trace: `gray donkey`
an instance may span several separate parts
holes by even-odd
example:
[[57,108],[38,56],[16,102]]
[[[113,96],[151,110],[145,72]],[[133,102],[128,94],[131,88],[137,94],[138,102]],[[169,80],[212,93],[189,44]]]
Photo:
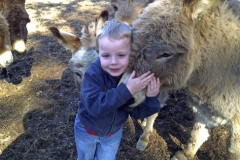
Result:
[[[147,6],[133,23],[133,40],[131,53],[129,70],[122,79],[123,83],[127,78],[127,74],[131,73],[132,70],[136,70],[138,76],[150,69],[156,76],[160,77],[162,85],[161,91],[175,90],[184,88],[188,95],[188,104],[193,110],[195,118],[195,122],[188,142],[183,150],[176,153],[172,160],[185,160],[193,158],[200,147],[208,139],[211,128],[219,126],[226,125],[230,131],[229,156],[229,160],[240,160],[240,62],[240,22],[238,13],[240,1],[208,0],[157,0]],[[137,100],[141,100],[145,93],[139,95],[135,95]],[[231,4],[235,8],[230,8],[227,4]]]

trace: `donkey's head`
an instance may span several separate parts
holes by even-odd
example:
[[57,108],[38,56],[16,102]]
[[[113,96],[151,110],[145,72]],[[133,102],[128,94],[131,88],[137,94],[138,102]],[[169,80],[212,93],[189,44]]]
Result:
[[153,0],[111,0],[111,4],[114,11],[114,19],[118,20],[119,21],[127,23],[128,25],[132,25],[132,23],[142,11],[149,3],[153,2]]
[[[236,31],[239,23],[236,17],[233,13],[222,0],[181,0],[162,0],[160,1],[156,1],[148,5],[134,22],[132,26],[133,30],[132,35],[132,47],[130,56],[129,71],[135,70],[138,76],[150,70],[158,77],[160,77],[162,85],[161,90],[179,89],[186,87],[192,87],[193,90],[196,85],[202,85],[206,83],[207,79],[202,75],[207,73],[209,76],[213,76],[209,73],[217,74],[219,72],[210,72],[213,68],[217,68],[217,63],[212,64],[222,57],[225,57],[231,47],[237,43],[238,39],[232,30]],[[223,39],[219,39],[224,35],[229,37]],[[227,39],[235,39],[234,43]],[[205,62],[211,60],[211,63]]]
[[60,44],[64,46],[66,49],[70,49],[72,52],[72,56],[70,60],[69,61],[69,66],[74,73],[74,79],[79,90],[82,82],[83,76],[87,68],[90,64],[92,62],[98,58],[98,55],[95,49],[96,45],[96,36],[97,32],[103,25],[108,19],[109,14],[107,10],[103,10],[98,17],[85,23],[82,28],[81,33],[82,33],[81,37],[79,37],[73,34],[61,31],[60,31],[55,27],[50,27],[49,29],[52,34]]

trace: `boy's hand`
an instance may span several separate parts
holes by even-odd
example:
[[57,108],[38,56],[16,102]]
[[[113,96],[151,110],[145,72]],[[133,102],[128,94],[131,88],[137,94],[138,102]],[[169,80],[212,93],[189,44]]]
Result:
[[137,72],[133,71],[130,76],[126,84],[127,87],[132,95],[140,91],[146,87],[149,83],[154,75],[154,73],[150,74],[152,73],[149,71],[136,78],[134,78],[136,73]]
[[160,81],[160,79],[155,77],[156,76],[153,76],[147,87],[147,89],[146,96],[149,97],[154,97],[159,93],[161,84]]

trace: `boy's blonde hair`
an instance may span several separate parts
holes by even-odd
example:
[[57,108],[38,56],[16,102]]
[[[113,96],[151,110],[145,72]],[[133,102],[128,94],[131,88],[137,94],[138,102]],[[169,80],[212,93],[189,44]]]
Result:
[[112,21],[106,21],[105,23],[99,31],[98,30],[96,41],[96,51],[99,52],[99,40],[103,37],[107,37],[111,39],[118,40],[125,38],[129,38],[131,41],[131,28],[130,26],[126,24],[115,20],[110,20]]

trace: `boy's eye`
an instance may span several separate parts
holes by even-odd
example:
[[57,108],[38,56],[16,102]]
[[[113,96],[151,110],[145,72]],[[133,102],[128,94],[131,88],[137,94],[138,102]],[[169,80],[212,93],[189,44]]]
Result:
[[125,57],[127,55],[123,54],[120,54],[119,57]]
[[102,57],[109,57],[109,55],[102,55]]

